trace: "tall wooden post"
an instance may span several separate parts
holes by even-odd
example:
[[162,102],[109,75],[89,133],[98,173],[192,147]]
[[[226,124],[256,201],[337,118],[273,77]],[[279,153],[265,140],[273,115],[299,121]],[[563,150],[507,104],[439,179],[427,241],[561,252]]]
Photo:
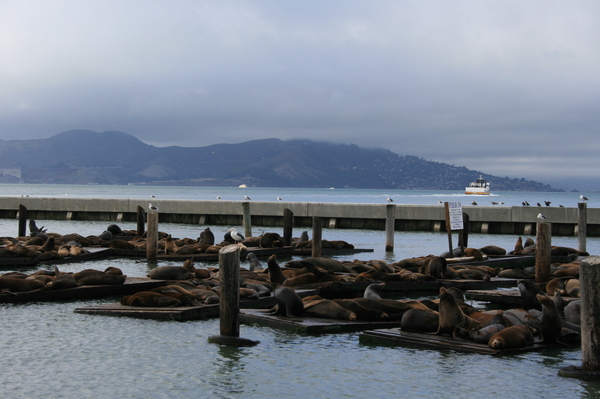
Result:
[[285,208],[283,218],[283,230],[284,246],[290,246],[292,238],[293,230],[293,212],[289,208]]
[[448,202],[444,202],[444,207],[445,217],[446,227],[448,238],[449,251],[450,257],[453,257],[453,248],[452,239],[451,226],[450,217],[449,204]]
[[250,206],[250,202],[244,202],[242,203],[243,213],[243,220],[244,234],[247,238],[252,236],[251,219]]
[[321,257],[322,251],[322,223],[320,217],[312,216],[312,252],[311,257]]
[[571,366],[559,370],[558,375],[565,377],[570,377],[584,379],[600,379],[600,316],[600,291],[596,288],[600,286],[600,256],[591,256],[584,259],[580,262],[580,278],[581,336],[582,362],[581,367]]
[[463,223],[463,229],[461,229],[459,236],[459,245],[461,248],[461,257],[464,253],[464,248],[468,248],[469,225],[469,215],[465,212],[462,213]]
[[20,204],[19,207],[19,211],[18,232],[18,237],[22,237],[27,236],[27,214],[28,210],[27,209],[24,205]]
[[147,247],[147,261],[156,261],[158,253],[158,213],[154,212],[150,212],[147,216],[148,216],[147,227],[147,237],[146,241]]
[[136,216],[137,226],[137,235],[142,237],[145,231],[145,211],[142,206],[137,205],[137,210]]
[[578,251],[586,251],[587,224],[587,202],[579,202],[578,205]]
[[241,248],[238,244],[226,246],[219,251],[219,270],[221,286],[220,307],[220,335],[209,337],[209,341],[217,343],[239,346],[248,346],[255,345],[260,342],[241,338],[239,336],[239,291],[240,269],[240,254]]
[[386,216],[385,229],[386,233],[385,252],[393,252],[394,248],[395,219],[395,208],[396,208],[395,204],[386,204]]
[[536,283],[542,283],[550,280],[551,250],[551,223],[545,222],[537,222],[536,243],[536,252],[535,267]]

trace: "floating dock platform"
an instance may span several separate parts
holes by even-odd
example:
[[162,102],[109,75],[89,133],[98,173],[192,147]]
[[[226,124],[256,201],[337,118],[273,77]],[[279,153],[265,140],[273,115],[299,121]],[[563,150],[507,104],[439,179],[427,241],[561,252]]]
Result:
[[343,320],[313,317],[286,317],[269,314],[263,310],[249,309],[243,309],[240,313],[239,321],[248,324],[255,324],[284,330],[305,335],[312,335],[355,332],[370,329],[398,327],[401,321],[383,321],[379,322],[367,321],[347,321]]

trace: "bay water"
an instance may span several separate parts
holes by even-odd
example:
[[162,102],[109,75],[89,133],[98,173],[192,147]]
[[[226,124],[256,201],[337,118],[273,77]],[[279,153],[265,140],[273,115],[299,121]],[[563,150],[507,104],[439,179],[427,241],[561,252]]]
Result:
[[[7,398],[179,398],[200,397],[223,398],[341,398],[436,397],[471,398],[476,396],[533,398],[565,396],[579,398],[600,397],[600,383],[558,377],[557,372],[562,367],[581,364],[581,349],[576,347],[498,357],[458,352],[360,344],[358,333],[305,336],[256,325],[240,325],[240,336],[261,342],[256,347],[237,348],[208,343],[208,336],[220,333],[218,319],[184,322],[145,320],[76,314],[72,311],[78,307],[117,302],[118,297],[94,300],[20,304],[0,304],[0,350],[3,356],[0,391]],[[13,196],[25,195],[51,197],[120,198],[197,199],[243,200],[245,194],[255,201],[276,201],[279,195],[284,201],[307,202],[383,203],[390,197],[398,204],[429,204],[445,201],[505,202],[505,206],[517,206],[525,200],[532,204],[549,200],[553,205],[576,206],[580,193],[556,193],[500,192],[487,196],[466,196],[459,192],[331,189],[233,188],[191,187],[29,185],[0,185],[0,195]],[[396,232],[394,252],[384,252],[385,236],[384,231],[324,229],[322,238],[347,241],[359,248],[372,248],[373,252],[335,257],[339,259],[381,259],[391,262],[410,257],[445,252],[448,246],[446,233]],[[61,270],[75,272],[86,268],[103,269],[109,266],[119,267],[129,276],[144,276],[155,264],[129,259],[103,259],[80,264],[62,264]],[[107,226],[107,222],[38,220],[37,224],[59,233],[100,234]],[[470,246],[499,245],[511,251],[517,236],[471,234]],[[197,237],[206,226],[161,223],[160,228],[176,237]],[[15,236],[17,229],[17,220],[0,219],[0,236]],[[553,237],[552,244],[577,247],[576,237]],[[593,255],[600,254],[600,241],[589,237],[586,248]],[[232,226],[209,226],[218,239]],[[135,229],[135,224],[121,223],[122,229]],[[594,206],[594,193],[584,193],[590,198],[589,207]],[[213,263],[198,263],[198,267],[217,266]],[[18,270],[30,273],[42,267]],[[180,264],[166,260],[158,265]]]

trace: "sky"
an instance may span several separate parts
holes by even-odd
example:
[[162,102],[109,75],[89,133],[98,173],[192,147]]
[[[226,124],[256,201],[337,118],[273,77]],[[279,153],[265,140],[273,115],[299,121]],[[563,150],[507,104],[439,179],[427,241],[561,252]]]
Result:
[[197,147],[223,143],[238,143],[261,138],[306,139],[388,149],[401,155],[412,155],[496,175],[537,180],[563,189],[600,190],[600,5],[599,1],[507,0],[499,1],[431,0],[225,1],[91,0],[0,0],[0,140],[47,138],[67,130],[123,131],[151,145]]

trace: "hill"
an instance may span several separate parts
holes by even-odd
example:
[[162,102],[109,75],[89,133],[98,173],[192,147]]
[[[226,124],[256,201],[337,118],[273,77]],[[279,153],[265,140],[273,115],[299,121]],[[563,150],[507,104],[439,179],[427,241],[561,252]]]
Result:
[[367,149],[352,145],[300,140],[263,139],[236,144],[220,144],[203,147],[157,147],[146,144],[129,134],[111,131],[100,133],[84,130],[74,130],[61,133],[47,139],[0,141],[0,181],[7,182],[81,184],[130,184],[229,186],[241,185],[271,187],[347,187],[352,188],[461,190],[480,175],[492,183],[492,190],[559,191],[546,184],[523,179],[493,176],[482,172],[407,155],[399,155],[384,149]]

